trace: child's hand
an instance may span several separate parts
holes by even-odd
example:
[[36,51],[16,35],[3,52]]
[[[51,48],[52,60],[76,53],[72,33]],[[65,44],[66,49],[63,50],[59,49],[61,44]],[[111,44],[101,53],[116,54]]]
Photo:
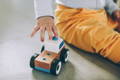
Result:
[[57,32],[56,28],[54,24],[54,19],[52,17],[48,16],[45,17],[40,17],[42,18],[37,19],[35,27],[34,26],[33,30],[31,34],[31,38],[32,37],[36,34],[35,33],[39,31],[40,33],[40,40],[43,41],[44,41],[45,33],[46,30],[48,33],[49,39],[52,39],[53,36],[57,36]]
[[116,31],[120,32],[120,10],[117,10],[113,12],[113,18],[116,22],[117,20],[118,26],[116,27]]
[[117,21],[119,24],[120,22],[120,10],[117,10],[113,12],[113,16],[116,22]]

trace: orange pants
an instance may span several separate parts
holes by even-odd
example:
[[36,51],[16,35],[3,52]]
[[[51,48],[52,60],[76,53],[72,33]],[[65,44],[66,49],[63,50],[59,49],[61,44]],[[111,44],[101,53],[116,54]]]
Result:
[[116,63],[119,63],[120,61],[120,34],[118,32],[114,31],[114,29],[117,25],[117,23],[112,21],[110,17],[109,19],[106,12],[104,9],[96,10],[82,8],[78,8],[80,9],[66,7],[62,5],[57,5],[57,8],[55,12],[55,24],[57,27],[60,37],[61,37],[66,41],[71,44],[77,47],[90,52],[97,53],[111,60]]

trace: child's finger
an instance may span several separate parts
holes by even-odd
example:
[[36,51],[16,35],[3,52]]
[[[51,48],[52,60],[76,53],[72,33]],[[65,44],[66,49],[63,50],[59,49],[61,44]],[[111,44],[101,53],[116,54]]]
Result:
[[117,19],[119,19],[120,17],[120,11],[117,11],[116,14]]
[[58,36],[58,34],[55,24],[52,28],[52,30],[55,36]]
[[41,27],[40,32],[40,39],[43,43],[44,40],[45,34],[45,27]]
[[50,25],[46,27],[46,29],[48,33],[49,39],[51,40],[53,36],[52,33],[52,27],[51,29]]
[[32,38],[34,36],[36,32],[41,28],[37,26],[35,26],[32,31],[31,36]]
[[120,24],[119,20],[120,22],[120,11],[117,15],[117,19]]

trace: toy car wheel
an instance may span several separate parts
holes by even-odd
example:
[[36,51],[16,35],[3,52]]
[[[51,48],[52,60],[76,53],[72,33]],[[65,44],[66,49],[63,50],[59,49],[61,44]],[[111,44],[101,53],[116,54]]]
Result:
[[64,63],[66,63],[68,61],[69,53],[69,49],[63,48],[60,55],[60,60]]
[[41,53],[45,50],[45,46],[43,45],[41,49]]
[[56,59],[54,59],[51,65],[51,69],[50,72],[55,75],[59,75],[60,71],[61,71],[62,63],[60,60]]
[[36,58],[37,57],[40,55],[36,53],[31,57],[30,62],[30,67],[34,69],[35,65],[34,67],[34,61]]

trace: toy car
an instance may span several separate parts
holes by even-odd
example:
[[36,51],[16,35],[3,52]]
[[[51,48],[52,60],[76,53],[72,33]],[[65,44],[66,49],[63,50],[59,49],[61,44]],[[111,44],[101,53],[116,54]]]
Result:
[[30,63],[30,67],[36,70],[41,71],[47,72],[52,74],[57,75],[60,73],[62,65],[62,63],[66,63],[68,61],[69,51],[66,47],[65,49],[64,41],[60,38],[54,37],[52,38],[54,39],[46,41],[44,45],[42,47],[40,54],[34,54],[31,58]]

